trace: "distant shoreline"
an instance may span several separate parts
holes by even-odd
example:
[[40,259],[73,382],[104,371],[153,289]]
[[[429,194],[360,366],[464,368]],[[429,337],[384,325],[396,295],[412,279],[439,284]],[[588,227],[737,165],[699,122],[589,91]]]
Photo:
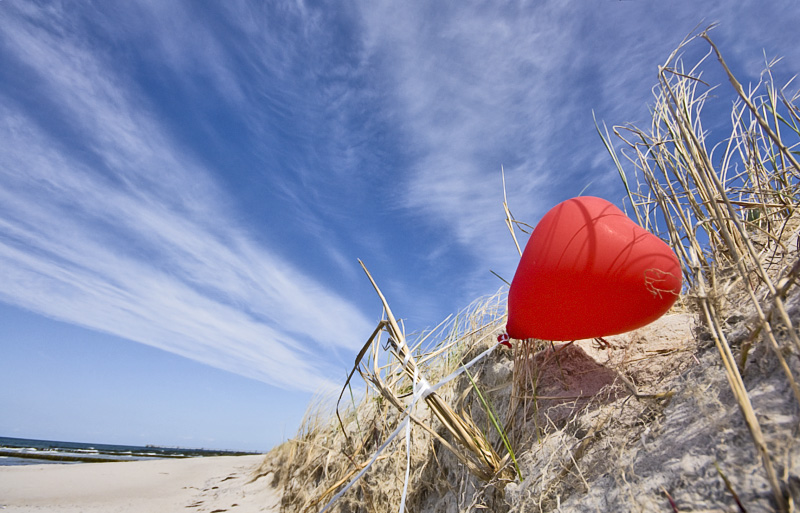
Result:
[[[130,461],[130,459],[120,459],[112,457],[103,457],[97,456],[56,453],[44,453],[40,452],[34,453],[18,451],[0,450],[0,457],[8,457],[24,459],[53,461],[74,462],[93,463]],[[137,460],[176,458],[178,459],[192,457],[183,455],[179,456],[163,456],[141,457]],[[2,460],[0,460],[0,465],[2,465]]]
[[255,452],[181,448],[150,445],[142,446],[100,444],[0,437],[0,467],[23,464],[20,460],[37,460],[43,464],[52,463],[88,463],[130,461],[143,461],[161,459],[179,459],[220,456],[244,456],[264,453]]

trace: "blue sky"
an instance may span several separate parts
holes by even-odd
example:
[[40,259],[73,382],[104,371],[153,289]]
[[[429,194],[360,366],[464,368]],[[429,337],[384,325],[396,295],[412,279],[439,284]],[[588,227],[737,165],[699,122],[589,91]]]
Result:
[[[502,285],[490,269],[511,280],[518,258],[503,221],[500,167],[505,169],[510,205],[517,218],[534,224],[551,206],[582,191],[620,203],[624,191],[592,123],[592,111],[605,123],[645,122],[658,66],[697,24],[721,23],[712,35],[743,81],[757,81],[766,57],[782,56],[777,78],[787,78],[800,69],[798,2],[593,1],[559,2],[304,2],[206,1],[62,2],[0,1],[0,417],[0,436],[264,450],[294,433],[313,392],[337,388],[381,315],[381,306],[355,259],[363,259],[410,330],[423,329]],[[717,109],[724,113],[732,98],[720,73],[711,65],[705,78],[721,85]],[[708,48],[698,41],[687,50],[687,60],[702,56]],[[721,134],[728,118],[717,119]]]

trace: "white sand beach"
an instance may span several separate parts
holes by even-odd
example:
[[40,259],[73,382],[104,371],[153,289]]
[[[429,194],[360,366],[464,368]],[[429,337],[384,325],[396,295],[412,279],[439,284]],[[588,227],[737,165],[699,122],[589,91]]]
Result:
[[56,511],[60,513],[85,512],[122,513],[140,513],[190,511],[201,513],[232,511],[242,513],[278,511],[280,496],[263,477],[249,484],[253,472],[263,460],[263,456],[255,455],[105,463],[57,464],[0,467],[0,511],[18,513]]

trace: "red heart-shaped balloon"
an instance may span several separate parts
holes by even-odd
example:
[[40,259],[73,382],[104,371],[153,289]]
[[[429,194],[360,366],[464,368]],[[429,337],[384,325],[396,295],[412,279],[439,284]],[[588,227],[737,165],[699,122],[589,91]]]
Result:
[[527,244],[509,291],[507,332],[514,339],[534,338],[557,341],[565,341],[614,335],[642,327],[663,315],[677,299],[681,289],[681,270],[679,261],[671,248],[660,239],[631,221],[622,211],[608,201],[594,197],[579,197],[562,202],[549,211],[536,226]]

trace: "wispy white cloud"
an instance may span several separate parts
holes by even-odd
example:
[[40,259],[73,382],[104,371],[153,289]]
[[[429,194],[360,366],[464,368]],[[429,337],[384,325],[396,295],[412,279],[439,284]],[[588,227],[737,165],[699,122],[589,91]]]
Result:
[[563,178],[563,172],[552,167],[556,162],[569,165],[557,156],[564,146],[553,140],[574,113],[573,102],[566,101],[563,81],[579,41],[575,40],[577,29],[566,8],[541,5],[518,9],[477,8],[441,9],[420,5],[396,4],[380,9],[370,2],[362,7],[366,28],[365,46],[391,63],[387,72],[394,75],[402,122],[421,155],[407,181],[406,204],[410,210],[420,212],[454,236],[457,242],[478,257],[476,272],[488,277],[487,265],[507,273],[512,272],[517,258],[503,221],[500,167],[505,166],[511,206],[517,217],[533,221],[552,202],[552,187]]
[[0,234],[0,272],[4,277],[1,299],[51,317],[138,341],[281,387],[308,390],[331,386],[330,375],[339,373],[323,355],[341,348],[352,350],[373,327],[358,309],[274,252],[256,243],[227,208],[226,196],[205,168],[173,142],[135,90],[127,86],[101,49],[91,48],[84,39],[59,28],[62,12],[22,6],[16,17],[3,16],[0,25],[2,41],[41,82],[57,115],[67,118],[82,142],[78,148],[72,147],[8,99],[0,117]]
[[[746,34],[750,45],[766,44],[762,23],[746,21],[726,6],[691,3],[656,6],[640,2],[511,2],[500,4],[467,1],[451,6],[422,3],[361,3],[365,49],[387,63],[384,72],[393,77],[391,94],[397,103],[397,118],[413,143],[417,159],[406,183],[406,207],[421,214],[418,222],[436,224],[476,257],[476,272],[486,274],[487,266],[511,274],[518,258],[503,223],[500,165],[505,167],[511,209],[518,218],[533,223],[551,206],[591,184],[587,193],[622,195],[613,166],[596,133],[592,121],[592,110],[610,124],[645,121],[648,103],[652,103],[650,89],[657,79],[657,68],[697,23],[717,21],[730,26],[719,38],[733,42],[732,54],[740,50],[733,33]],[[763,10],[759,2],[749,2],[744,11]],[[785,45],[782,50],[794,52],[792,45]],[[454,239],[442,237],[442,246]]]
[[[613,191],[614,172],[591,123],[591,109],[611,124],[644,117],[658,65],[701,17],[721,21],[721,38],[759,42],[757,23],[724,28],[738,13],[726,7],[686,8],[631,2],[562,3],[459,3],[457,8],[421,2],[322,5],[233,1],[200,10],[191,3],[150,0],[74,14],[61,4],[0,3],[0,49],[10,64],[34,78],[30,98],[18,91],[0,101],[0,272],[5,278],[1,299],[50,316],[143,342],[280,386],[324,386],[333,371],[319,353],[351,352],[374,327],[357,308],[324,284],[350,283],[339,275],[321,282],[288,258],[303,251],[326,268],[358,273],[354,255],[396,271],[386,285],[408,306],[435,316],[499,285],[488,268],[510,277],[518,259],[504,226],[499,168],[505,166],[511,206],[518,218],[533,222],[552,204],[592,183],[590,193]],[[206,149],[182,145],[199,131],[222,147],[237,137],[247,140],[251,168],[238,183],[230,169],[211,169]],[[268,225],[261,233],[221,184],[259,183],[267,200],[256,218]],[[268,246],[277,228],[296,235],[293,249]],[[179,109],[196,111],[195,115],[160,118]],[[305,244],[325,236],[328,244]],[[203,126],[177,126],[189,119]]]

